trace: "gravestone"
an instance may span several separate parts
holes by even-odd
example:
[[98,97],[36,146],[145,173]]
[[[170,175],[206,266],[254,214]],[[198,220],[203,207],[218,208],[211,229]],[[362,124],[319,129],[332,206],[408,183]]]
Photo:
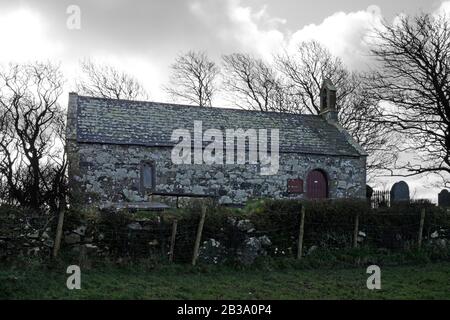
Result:
[[374,192],[373,188],[368,185],[366,185],[366,198],[370,201],[372,197]]
[[409,202],[410,200],[409,187],[407,183],[403,181],[402,181],[395,183],[392,187],[390,191],[390,200],[391,204],[399,203],[404,202]]
[[444,189],[438,194],[438,205],[444,207],[450,207],[450,193],[448,190]]

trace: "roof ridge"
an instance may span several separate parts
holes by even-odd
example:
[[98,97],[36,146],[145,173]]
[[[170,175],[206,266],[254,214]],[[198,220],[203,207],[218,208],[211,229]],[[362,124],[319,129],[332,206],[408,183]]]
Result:
[[183,108],[209,109],[214,109],[234,111],[238,112],[253,113],[269,114],[282,115],[286,115],[302,117],[310,117],[324,119],[319,115],[309,114],[293,113],[289,112],[267,111],[246,109],[226,107],[202,107],[198,105],[193,105],[174,103],[163,102],[153,101],[137,100],[125,99],[116,99],[90,96],[77,94],[78,97],[98,100],[107,101],[115,101],[129,103],[141,103],[149,105],[155,104],[156,105],[164,105]]

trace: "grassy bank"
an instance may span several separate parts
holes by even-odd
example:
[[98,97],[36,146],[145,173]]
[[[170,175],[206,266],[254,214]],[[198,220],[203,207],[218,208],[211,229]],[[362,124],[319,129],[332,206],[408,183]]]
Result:
[[108,266],[82,271],[82,289],[70,291],[66,287],[65,266],[60,266],[47,270],[41,266],[21,268],[17,267],[0,267],[0,299],[7,299],[450,299],[450,263],[436,263],[417,266],[400,266],[382,267],[382,289],[378,291],[371,291],[366,288],[366,268],[302,270],[287,269],[274,271],[260,270],[234,270],[223,267],[202,268],[202,267],[193,268],[185,266],[165,266],[152,270],[147,270],[141,266],[114,267]]

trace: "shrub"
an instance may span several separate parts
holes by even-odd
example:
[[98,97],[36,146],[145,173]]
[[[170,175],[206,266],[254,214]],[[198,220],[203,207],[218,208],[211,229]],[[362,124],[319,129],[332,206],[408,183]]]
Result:
[[252,204],[248,210],[257,230],[268,232],[269,237],[273,242],[277,252],[284,252],[290,255],[297,250],[297,242],[299,230],[301,206],[305,206],[306,212],[304,227],[305,232],[304,237],[304,242],[305,246],[312,246],[314,245],[333,248],[340,248],[348,246],[351,244],[352,231],[356,214],[362,215],[367,213],[368,209],[366,202],[355,200],[316,201],[280,200],[267,200],[258,202],[258,206]]

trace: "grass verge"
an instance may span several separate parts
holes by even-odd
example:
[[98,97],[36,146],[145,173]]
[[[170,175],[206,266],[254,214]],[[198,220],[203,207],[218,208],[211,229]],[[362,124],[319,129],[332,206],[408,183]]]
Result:
[[82,290],[68,290],[66,286],[66,266],[61,263],[50,268],[39,265],[22,267],[14,266],[0,266],[0,299],[7,299],[450,299],[450,263],[443,262],[411,266],[389,266],[381,268],[382,290],[371,291],[366,288],[366,267],[308,269],[302,270],[291,268],[276,270],[238,270],[224,266],[204,267],[191,267],[183,265],[166,265],[155,268],[147,268],[143,265],[129,265],[124,267],[104,265],[81,271]]

